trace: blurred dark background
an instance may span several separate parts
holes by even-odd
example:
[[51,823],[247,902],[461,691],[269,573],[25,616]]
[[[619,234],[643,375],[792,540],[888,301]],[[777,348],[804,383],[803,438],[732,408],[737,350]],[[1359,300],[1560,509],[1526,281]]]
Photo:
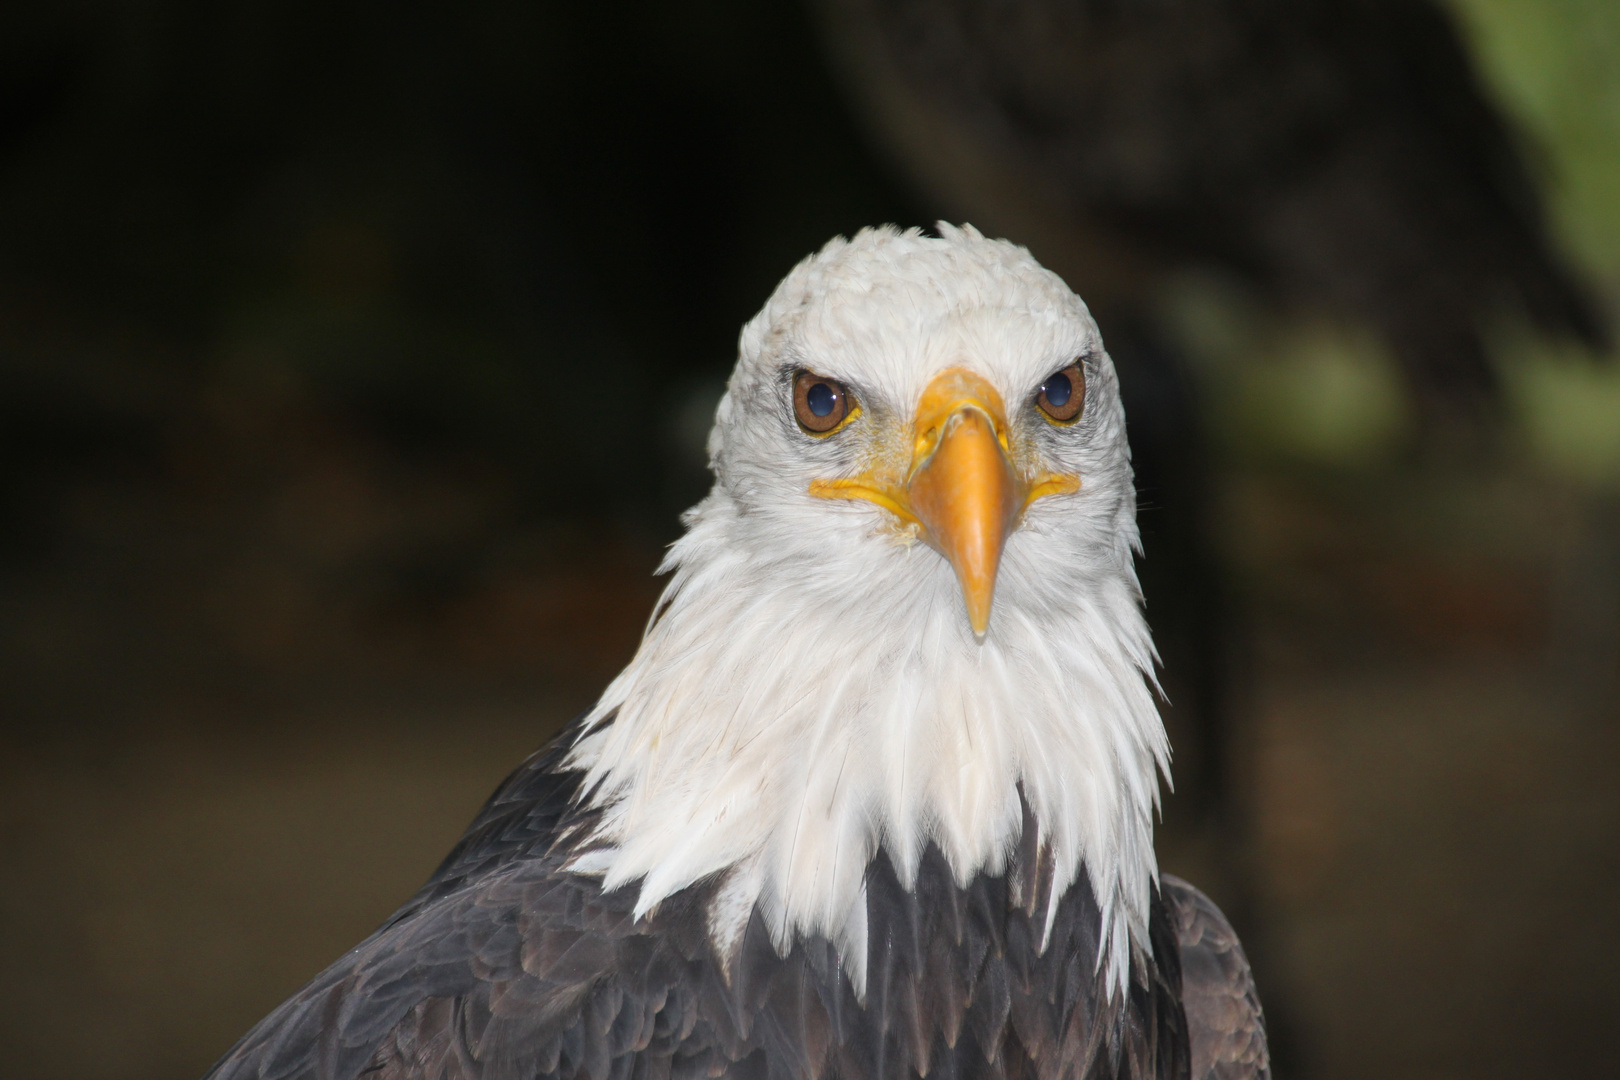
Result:
[[[1482,1077],[1602,1072],[1620,999],[1620,367],[1604,356],[1620,286],[1620,11],[1599,0],[1171,2],[1133,24],[1103,0],[998,4],[970,34],[937,14],[976,6],[828,0],[808,7],[708,0],[584,4],[84,3],[0,11],[0,1036],[10,1077],[138,1080],[199,1075],[248,1025],[376,924],[425,877],[499,778],[593,696],[633,651],[678,514],[707,488],[702,443],[742,325],[798,257],[864,225],[966,218],[1027,245],[1090,298],[1122,373],[1139,468],[1148,606],[1163,653],[1178,776],[1161,835],[1161,863],[1207,887],[1246,934],[1286,1077]],[[1028,60],[1020,47],[1073,38],[1077,53]],[[1348,239],[1416,236],[1402,248]]]

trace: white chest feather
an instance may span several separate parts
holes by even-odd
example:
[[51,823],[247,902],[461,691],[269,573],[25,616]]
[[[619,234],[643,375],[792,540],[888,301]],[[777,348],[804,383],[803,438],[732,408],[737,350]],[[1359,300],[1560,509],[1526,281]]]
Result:
[[607,689],[572,752],[572,764],[588,771],[587,799],[605,810],[597,837],[605,846],[575,863],[578,870],[603,874],[606,888],[641,881],[638,914],[701,878],[728,872],[709,925],[722,954],[734,945],[756,904],[784,952],[796,935],[820,935],[836,942],[859,991],[864,986],[865,930],[864,872],[881,845],[907,884],[927,844],[937,844],[964,887],[977,873],[999,873],[1022,828],[1021,792],[1055,861],[1057,896],[1085,866],[1103,910],[1103,946],[1113,984],[1123,984],[1130,941],[1144,941],[1150,884],[1156,875],[1151,825],[1168,748],[1148,683],[1152,653],[1129,570],[1129,536],[1098,566],[1070,559],[1054,571],[1039,530],[1017,533],[1007,551],[990,632],[979,642],[968,629],[951,569],[927,547],[887,542],[875,560],[869,547],[847,558],[783,534],[769,544],[736,544],[753,524],[719,491],[694,512],[691,531],[670,553],[675,578],[635,660]]

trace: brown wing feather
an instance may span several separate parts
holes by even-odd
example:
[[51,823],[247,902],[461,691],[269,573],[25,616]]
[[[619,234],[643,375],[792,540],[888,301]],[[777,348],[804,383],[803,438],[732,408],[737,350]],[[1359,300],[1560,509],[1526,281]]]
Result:
[[1201,892],[1181,879],[1164,874],[1160,882],[1180,951],[1182,974],[1182,1001],[1188,1024],[1193,1080],[1266,1080],[1270,1076],[1268,1048],[1263,1013],[1246,956],[1235,932],[1217,906]]

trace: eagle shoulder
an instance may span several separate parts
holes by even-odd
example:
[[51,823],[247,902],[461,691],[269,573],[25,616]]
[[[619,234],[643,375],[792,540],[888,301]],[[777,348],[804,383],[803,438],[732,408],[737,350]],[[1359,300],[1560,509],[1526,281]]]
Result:
[[1264,1018],[1247,958],[1236,934],[1222,912],[1205,894],[1181,879],[1167,874],[1161,876],[1161,888],[1179,948],[1181,968],[1181,1001],[1186,1016],[1192,1063],[1191,1080],[1270,1080],[1269,1057]]

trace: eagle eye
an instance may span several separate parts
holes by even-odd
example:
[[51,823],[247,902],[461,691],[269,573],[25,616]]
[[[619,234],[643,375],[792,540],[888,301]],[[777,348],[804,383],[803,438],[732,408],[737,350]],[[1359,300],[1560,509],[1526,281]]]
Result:
[[1085,393],[1085,378],[1081,364],[1076,362],[1048,377],[1039,388],[1035,402],[1044,417],[1050,422],[1060,425],[1073,424],[1083,412]]
[[847,422],[857,410],[851,394],[844,385],[835,380],[806,371],[799,371],[794,378],[793,399],[795,416],[801,428],[810,434],[819,437],[831,434]]

